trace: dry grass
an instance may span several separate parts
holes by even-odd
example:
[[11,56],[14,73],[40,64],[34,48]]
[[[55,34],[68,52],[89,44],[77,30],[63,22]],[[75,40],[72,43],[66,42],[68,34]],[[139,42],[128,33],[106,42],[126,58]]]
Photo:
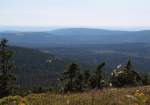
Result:
[[[65,95],[59,94],[50,93],[36,94],[32,94],[20,99],[19,105],[150,105],[150,86],[145,86],[147,87],[129,88],[125,88],[119,89],[115,88],[109,89],[105,89],[100,91],[98,90],[94,90],[87,92],[82,93],[66,94]],[[11,104],[13,103],[7,104],[1,104],[0,102],[0,105],[18,105],[16,104]],[[4,99],[1,99],[2,100],[4,101]],[[8,100],[5,99],[7,102]]]

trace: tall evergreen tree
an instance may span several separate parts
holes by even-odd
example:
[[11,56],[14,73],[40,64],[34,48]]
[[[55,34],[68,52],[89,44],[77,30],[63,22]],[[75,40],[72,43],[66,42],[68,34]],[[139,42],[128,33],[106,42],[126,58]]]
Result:
[[81,74],[81,70],[76,76],[75,81],[75,85],[74,83],[75,89],[75,90],[79,91],[83,91],[84,89],[84,78],[82,72]]
[[13,85],[13,84],[16,79],[14,75],[13,76],[12,72],[14,68],[14,65],[11,60],[12,55],[13,57],[13,52],[8,49],[7,45],[7,41],[6,39],[2,39],[0,42],[0,97],[2,97],[10,95],[12,93]]
[[73,63],[72,63],[67,70],[63,73],[62,74],[60,78],[61,83],[63,86],[62,85],[63,89],[61,90],[67,91],[71,91],[75,90],[75,82],[77,75],[78,74],[80,69],[78,65]]
[[104,79],[103,69],[106,63],[104,62],[103,62],[99,65],[98,66],[95,73],[96,79],[96,84],[98,89],[102,88],[102,82]]
[[92,73],[92,74],[89,80],[90,88],[92,89],[96,88],[97,84],[96,76],[95,73]]
[[133,66],[131,60],[131,59],[130,57],[126,65],[126,69],[128,70],[132,70],[133,68],[132,69]]
[[104,62],[103,62],[99,65],[98,66],[96,70],[91,76],[89,80],[90,82],[90,87],[93,88],[101,89],[103,87],[104,81],[104,73],[103,69],[106,63]]
[[90,80],[91,74],[89,73],[92,73],[88,70],[86,70],[83,72],[84,84],[84,88],[88,89],[89,87],[90,89]]
[[133,67],[133,65],[131,60],[130,57],[126,65],[127,72],[128,76],[127,79],[129,84],[134,85],[138,85],[142,84],[142,80],[138,72],[136,72],[136,71]]

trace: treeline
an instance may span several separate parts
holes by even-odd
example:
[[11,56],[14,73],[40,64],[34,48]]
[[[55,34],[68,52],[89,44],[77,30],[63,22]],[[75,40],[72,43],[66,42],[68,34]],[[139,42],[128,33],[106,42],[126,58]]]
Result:
[[[106,73],[105,71],[106,62],[103,62],[98,65],[95,70],[81,70],[80,66],[78,64],[72,63],[64,72],[60,74],[59,79],[59,83],[57,83],[57,87],[49,89],[48,90],[48,91],[52,91],[54,90],[62,92],[66,92],[70,91],[71,92],[75,92],[80,91],[80,92],[92,89],[102,89],[106,87],[119,87],[136,86],[149,85],[150,83],[150,78],[148,74],[144,74],[136,72],[133,65],[131,61],[131,59],[129,59],[126,65],[118,65],[114,70],[113,69],[111,74]],[[15,69],[16,68],[14,63],[12,59],[13,53],[9,48],[8,50],[7,41],[6,39],[2,39],[1,41],[0,39],[0,98],[11,95],[20,94],[24,94],[24,91],[20,91],[22,90],[16,85],[16,78],[14,72],[13,72]],[[45,92],[44,87],[36,87],[36,88],[29,92],[28,93],[34,92],[38,93],[39,92]]]
[[138,86],[149,85],[150,83],[150,75],[145,73],[146,74],[136,72],[133,65],[131,61],[131,59],[129,59],[126,65],[119,65],[114,69],[110,75],[109,74],[105,72],[105,68],[106,64],[107,63],[103,62],[97,66],[96,70],[95,71],[91,70],[93,71],[86,70],[84,71],[80,69],[79,65],[75,64],[74,63],[70,65],[68,69],[61,74],[59,78],[60,83],[59,87],[60,91],[66,92],[71,91],[85,91],[91,89],[101,89],[107,87],[125,87]]

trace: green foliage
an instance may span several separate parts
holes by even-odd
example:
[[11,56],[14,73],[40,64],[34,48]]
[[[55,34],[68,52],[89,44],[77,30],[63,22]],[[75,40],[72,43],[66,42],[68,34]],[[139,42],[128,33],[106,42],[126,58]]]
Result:
[[82,77],[79,75],[80,71],[79,72],[80,69],[78,65],[73,63],[73,64],[70,65],[68,69],[64,72],[62,74],[60,78],[61,84],[62,84],[61,87],[63,91],[72,91],[76,90],[76,83],[81,82],[78,80]]
[[92,88],[93,89],[95,88],[100,89],[104,86],[105,82],[104,77],[103,69],[105,65],[105,62],[103,62],[97,67],[96,71],[91,74],[92,73],[88,70],[86,70],[82,72],[81,71],[77,64],[72,64],[70,65],[68,70],[63,73],[60,78],[60,81],[62,85],[61,86],[61,90],[66,91],[80,91],[87,90]]
[[8,97],[7,97],[0,99],[0,105],[18,105],[19,103],[19,101],[20,97],[18,96],[10,96]]
[[95,73],[93,73],[90,78],[89,81],[90,85],[89,85],[91,89],[92,89],[96,88],[97,84],[96,80],[97,82]]
[[80,72],[79,72],[76,77],[75,80],[75,82],[74,86],[75,84],[75,89],[78,91],[83,91],[84,87],[84,78],[82,73]]
[[11,60],[11,58],[13,54],[13,52],[7,49],[7,41],[6,39],[2,39],[0,43],[0,98],[6,96],[10,95],[10,93],[11,95],[13,91],[11,90],[13,90],[14,82],[16,79],[12,72],[14,69],[14,65]]
[[11,46],[8,45],[8,50],[9,48],[12,52],[13,50],[14,55],[12,58],[12,59],[15,63],[16,67],[15,72],[15,74],[17,78],[17,83],[21,89],[26,90],[34,90],[34,87],[39,87],[41,86],[45,88],[50,88],[51,86],[55,86],[56,84],[58,73],[62,72],[64,67],[67,63],[67,62],[64,58],[63,60],[58,57],[55,56],[49,53],[43,51],[45,51],[44,49],[40,50],[36,49],[26,48],[21,47]]
[[126,86],[133,86],[142,85],[142,80],[139,74],[133,69],[131,60],[129,58],[129,60],[126,65],[127,66],[123,67],[122,66],[114,70],[112,73],[111,81],[113,85],[118,87],[119,85],[119,87]]
[[90,88],[90,84],[91,72],[88,70],[84,70],[86,71],[83,71],[84,85],[85,90],[89,89]]
[[104,74],[102,69],[103,69],[106,63],[104,62],[103,61],[100,65],[99,64],[95,73],[96,79],[96,87],[99,89],[103,88],[102,87],[102,85],[104,81]]
[[150,85],[150,75],[145,73],[140,75],[142,76],[141,77],[143,85]]
[[133,65],[132,64],[130,57],[126,65],[126,69],[128,70],[131,70]]
[[103,88],[104,84],[105,84],[105,80],[104,73],[103,69],[106,63],[104,62],[103,62],[99,65],[98,66],[96,70],[91,76],[89,80],[90,84],[91,89],[92,88],[96,88],[99,89]]

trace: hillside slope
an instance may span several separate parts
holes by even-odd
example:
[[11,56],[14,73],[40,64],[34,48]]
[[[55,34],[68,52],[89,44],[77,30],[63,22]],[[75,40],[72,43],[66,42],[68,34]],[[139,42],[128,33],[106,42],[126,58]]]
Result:
[[68,59],[72,61],[80,64],[86,68],[84,69],[92,69],[96,67],[101,62],[105,61],[106,62],[106,66],[105,68],[106,72],[111,71],[115,68],[120,64],[126,64],[127,60],[130,58],[131,58],[134,68],[140,72],[145,72],[150,73],[149,69],[150,67],[149,62],[150,64],[150,45],[146,43],[125,43],[121,44],[103,44],[85,45],[79,45],[63,47],[50,48],[46,48],[40,49],[41,51],[44,50],[50,53],[54,54],[59,57],[63,59]]
[[[62,60],[58,58],[53,55],[46,53],[38,51],[40,50],[25,48],[17,47],[13,47],[11,46],[10,48],[13,52],[14,50],[14,57],[12,58],[15,62],[17,68],[16,69],[15,73],[17,76],[17,80],[18,84],[25,88],[34,87],[38,86],[48,85],[53,82],[54,78],[56,81],[56,78],[60,72],[62,72],[65,65],[65,62]],[[34,86],[33,84],[34,82]]]

